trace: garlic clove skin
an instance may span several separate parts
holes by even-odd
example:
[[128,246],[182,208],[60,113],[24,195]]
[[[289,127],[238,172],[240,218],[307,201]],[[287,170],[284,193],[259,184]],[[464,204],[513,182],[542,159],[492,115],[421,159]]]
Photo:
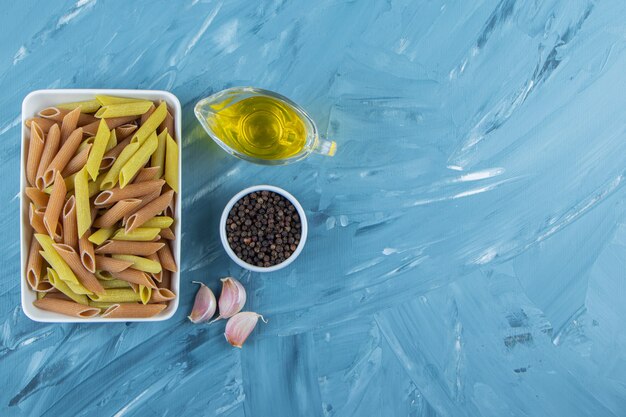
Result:
[[210,320],[215,313],[217,305],[216,299],[211,289],[201,282],[193,281],[193,282],[201,285],[196,295],[191,314],[188,317],[191,322],[195,324],[204,322]]
[[260,314],[253,312],[239,312],[230,318],[227,322],[224,335],[228,342],[235,347],[240,348],[254,329],[260,317],[264,323],[268,323]]
[[219,307],[219,316],[214,321],[224,318],[229,318],[240,312],[244,306],[247,298],[245,289],[239,281],[231,277],[221,278],[222,284],[222,290],[218,301]]

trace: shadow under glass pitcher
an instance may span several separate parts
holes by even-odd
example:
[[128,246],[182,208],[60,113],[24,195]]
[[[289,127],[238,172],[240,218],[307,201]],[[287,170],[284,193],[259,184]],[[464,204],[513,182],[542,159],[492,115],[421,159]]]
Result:
[[234,87],[219,92],[199,101],[194,108],[195,115],[209,135],[219,146],[232,155],[254,163],[266,165],[283,165],[299,161],[314,153],[333,157],[336,151],[336,142],[321,139],[316,126],[311,118],[301,107],[282,95],[266,90],[250,87]]

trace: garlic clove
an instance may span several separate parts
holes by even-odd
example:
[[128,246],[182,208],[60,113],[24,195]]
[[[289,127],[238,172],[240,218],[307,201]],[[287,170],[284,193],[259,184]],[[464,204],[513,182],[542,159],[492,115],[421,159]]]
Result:
[[244,342],[254,329],[260,317],[264,323],[267,323],[263,316],[254,312],[239,312],[230,318],[227,322],[224,335],[225,335],[227,341],[232,345],[236,347],[241,348]]
[[214,321],[224,318],[229,318],[241,311],[245,304],[246,300],[246,291],[242,284],[237,279],[230,277],[220,279],[222,282],[222,290],[218,301],[219,307],[219,316]]
[[193,282],[201,285],[196,295],[191,314],[188,317],[191,322],[196,323],[204,322],[210,320],[215,313],[217,304],[216,299],[211,289],[201,282],[193,281]]

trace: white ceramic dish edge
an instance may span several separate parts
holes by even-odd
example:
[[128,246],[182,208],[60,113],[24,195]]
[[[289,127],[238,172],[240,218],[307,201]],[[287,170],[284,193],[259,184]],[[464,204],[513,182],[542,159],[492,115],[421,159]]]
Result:
[[[277,271],[286,267],[296,260],[302,251],[305,245],[308,233],[308,225],[306,215],[302,206],[294,196],[285,190],[276,186],[266,185],[257,185],[246,188],[234,195],[224,208],[220,221],[220,236],[223,247],[231,259],[237,264],[243,268],[251,271],[264,273]],[[260,267],[249,264],[238,258],[228,243],[226,233],[226,221],[229,213],[236,202],[244,196],[253,192],[263,190],[271,191],[281,195],[289,200],[295,207],[301,219],[301,237],[300,242],[293,254],[288,259],[281,263],[270,267]]]
[[[45,89],[31,92],[24,99],[22,103],[20,185],[21,215],[20,229],[21,261],[20,277],[21,289],[21,305],[26,316],[37,322],[70,323],[141,322],[163,321],[173,317],[179,305],[180,284],[181,248],[181,233],[182,213],[181,206],[182,184],[182,108],[180,102],[176,96],[170,92],[158,90],[106,89]],[[28,287],[24,275],[26,267],[29,246],[32,235],[28,219],[28,200],[23,193],[26,186],[25,164],[27,144],[27,134],[30,130],[25,127],[25,121],[43,108],[66,102],[82,101],[91,99],[98,94],[123,96],[153,100],[165,100],[168,105],[174,112],[177,140],[181,149],[179,153],[179,192],[176,196],[175,234],[177,238],[173,245],[173,251],[180,271],[172,274],[172,291],[178,295],[163,312],[156,316],[142,319],[132,318],[104,318],[100,317],[79,319],[36,308],[32,303],[36,298],[36,294]]]

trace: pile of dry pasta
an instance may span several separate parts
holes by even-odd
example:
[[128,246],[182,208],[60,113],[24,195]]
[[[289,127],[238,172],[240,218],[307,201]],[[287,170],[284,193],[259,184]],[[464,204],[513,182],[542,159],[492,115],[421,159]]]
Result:
[[179,159],[173,117],[165,102],[157,103],[145,100],[108,96],[97,96],[93,100],[62,104],[44,109],[25,123],[30,130],[25,172],[28,185],[24,192],[29,200],[29,219],[33,232],[28,256],[26,279],[30,287],[37,295],[34,305],[41,309],[81,318],[101,317],[110,318],[147,318],[159,314],[176,295],[171,291],[171,273],[178,270],[172,250],[175,195],[179,189],[178,164]]

